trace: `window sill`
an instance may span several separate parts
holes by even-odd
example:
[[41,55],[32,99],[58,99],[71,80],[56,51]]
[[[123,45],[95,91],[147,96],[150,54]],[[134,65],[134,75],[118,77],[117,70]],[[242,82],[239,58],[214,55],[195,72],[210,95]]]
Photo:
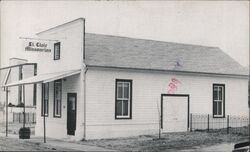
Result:
[[133,119],[129,116],[116,116],[115,119]]
[[225,118],[225,116],[213,115],[213,118]]
[[60,118],[62,117],[58,115],[54,115],[54,118]]

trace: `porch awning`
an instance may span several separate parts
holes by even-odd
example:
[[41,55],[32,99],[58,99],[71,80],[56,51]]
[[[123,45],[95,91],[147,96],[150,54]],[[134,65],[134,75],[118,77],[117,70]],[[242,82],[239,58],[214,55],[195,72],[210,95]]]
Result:
[[82,71],[79,69],[78,70],[62,71],[61,72],[49,73],[42,74],[35,76],[31,77],[15,82],[4,85],[2,86],[5,87],[17,86],[29,84],[42,83],[50,82],[55,80],[60,79],[74,75],[78,74]]

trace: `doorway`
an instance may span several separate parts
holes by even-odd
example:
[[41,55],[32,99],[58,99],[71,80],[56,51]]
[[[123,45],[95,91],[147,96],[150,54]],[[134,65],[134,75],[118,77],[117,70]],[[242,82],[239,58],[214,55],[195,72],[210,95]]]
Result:
[[75,135],[76,125],[76,118],[77,102],[77,93],[68,93],[67,96],[67,134],[70,135]]
[[189,95],[181,94],[162,94],[161,97],[161,127],[163,132],[181,132],[188,131],[189,125]]

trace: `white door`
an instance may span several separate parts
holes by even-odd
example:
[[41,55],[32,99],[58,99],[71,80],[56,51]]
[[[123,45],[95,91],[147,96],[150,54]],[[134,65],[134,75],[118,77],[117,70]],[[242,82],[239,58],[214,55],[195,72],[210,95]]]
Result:
[[162,121],[163,132],[182,132],[187,131],[188,127],[188,96],[163,96],[162,108],[163,112]]

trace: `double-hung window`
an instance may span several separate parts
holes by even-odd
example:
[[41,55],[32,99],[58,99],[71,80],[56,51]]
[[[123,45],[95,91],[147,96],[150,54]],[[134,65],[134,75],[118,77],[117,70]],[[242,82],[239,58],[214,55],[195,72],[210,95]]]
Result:
[[49,103],[49,83],[44,83],[46,84],[42,84],[42,102],[41,107],[42,105],[41,110],[42,108],[41,113],[42,111],[41,115],[44,116],[48,116],[49,105],[48,107]]
[[132,117],[132,80],[123,80],[117,79],[116,82],[116,93],[115,110],[115,118],[118,119],[131,119]]
[[54,60],[59,60],[60,58],[60,42],[58,42],[54,44]]
[[225,117],[225,85],[223,84],[213,84],[213,116],[216,117]]
[[54,81],[54,117],[61,117],[61,109],[62,105],[61,104],[62,88],[62,82],[61,80],[58,80]]

